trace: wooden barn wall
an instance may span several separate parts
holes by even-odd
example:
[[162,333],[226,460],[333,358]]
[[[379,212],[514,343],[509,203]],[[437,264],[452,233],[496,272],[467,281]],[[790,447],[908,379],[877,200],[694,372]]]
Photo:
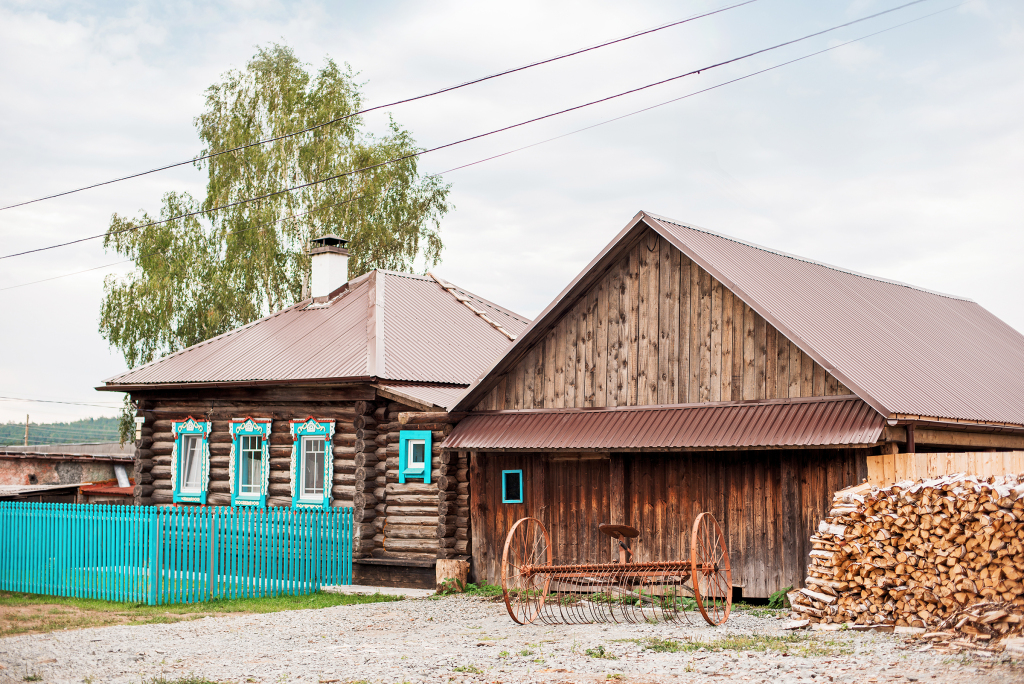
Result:
[[[470,480],[476,494],[472,509],[473,558],[478,580],[500,582],[501,555],[507,531],[518,518],[532,516],[542,521],[551,535],[554,557],[558,562],[607,562],[612,560],[610,541],[598,532],[597,525],[603,522],[627,523],[641,531],[633,546],[637,560],[690,559],[689,539],[692,524],[699,512],[710,511],[721,524],[729,546],[734,585],[742,586],[744,597],[766,598],[770,593],[789,586],[802,587],[810,546],[809,538],[826,512],[834,492],[866,478],[865,449],[643,454],[613,454],[606,460],[556,460],[541,454],[474,453]],[[500,471],[522,468],[526,482],[524,504],[501,504]],[[623,481],[621,498],[615,502],[609,474],[616,462],[622,463]]]
[[512,368],[501,376],[474,409],[487,410],[669,404],[787,398],[849,394],[849,390],[713,277],[649,228],[631,248],[602,275]]

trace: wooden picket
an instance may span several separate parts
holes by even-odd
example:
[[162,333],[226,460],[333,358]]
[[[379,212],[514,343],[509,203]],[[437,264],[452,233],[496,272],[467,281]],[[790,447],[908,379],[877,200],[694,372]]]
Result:
[[198,507],[146,507],[0,502],[0,590],[39,594],[159,604],[200,602],[216,598],[259,597],[310,593],[325,585],[352,584],[352,508],[311,509]]

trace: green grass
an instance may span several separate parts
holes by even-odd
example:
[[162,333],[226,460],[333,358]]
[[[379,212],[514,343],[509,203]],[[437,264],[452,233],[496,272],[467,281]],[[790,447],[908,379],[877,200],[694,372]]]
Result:
[[192,675],[173,679],[169,679],[162,677],[146,680],[145,684],[218,684],[218,683],[203,677]]
[[474,665],[464,665],[453,668],[453,672],[459,672],[475,674],[483,674],[483,670],[478,667]]
[[227,613],[267,613],[291,610],[326,608],[336,606],[401,600],[401,596],[381,595],[345,595],[319,592],[308,595],[242,599],[218,599],[202,603],[149,606],[145,604],[0,592],[0,637],[29,632],[44,632],[121,624],[163,624]]
[[585,649],[584,653],[589,657],[603,659],[612,659],[610,660],[618,659],[618,657],[605,649],[604,645],[598,645],[597,647]]
[[848,655],[852,653],[852,646],[832,639],[820,640],[804,635],[786,635],[780,636],[758,635],[738,635],[718,638],[707,642],[696,640],[678,641],[653,637],[634,639],[622,639],[616,641],[636,643],[646,650],[658,652],[693,652],[703,649],[709,651],[749,651],[762,652],[773,651],[803,657]]

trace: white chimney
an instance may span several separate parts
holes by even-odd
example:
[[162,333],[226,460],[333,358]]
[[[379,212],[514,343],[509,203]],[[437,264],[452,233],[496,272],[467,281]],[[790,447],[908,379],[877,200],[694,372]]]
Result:
[[343,285],[348,282],[348,266],[349,252],[345,247],[347,241],[335,235],[327,235],[312,240],[312,247],[310,254],[312,259],[311,290],[311,296],[315,298],[325,297]]

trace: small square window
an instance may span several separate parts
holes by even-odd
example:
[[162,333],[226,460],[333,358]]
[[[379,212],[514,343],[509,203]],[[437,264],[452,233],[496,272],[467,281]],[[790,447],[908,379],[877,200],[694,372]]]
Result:
[[399,465],[399,482],[404,483],[409,479],[421,480],[425,483],[430,484],[432,436],[430,431],[411,430],[400,432]]
[[502,503],[523,503],[524,499],[523,492],[523,479],[522,470],[504,470],[502,473]]

